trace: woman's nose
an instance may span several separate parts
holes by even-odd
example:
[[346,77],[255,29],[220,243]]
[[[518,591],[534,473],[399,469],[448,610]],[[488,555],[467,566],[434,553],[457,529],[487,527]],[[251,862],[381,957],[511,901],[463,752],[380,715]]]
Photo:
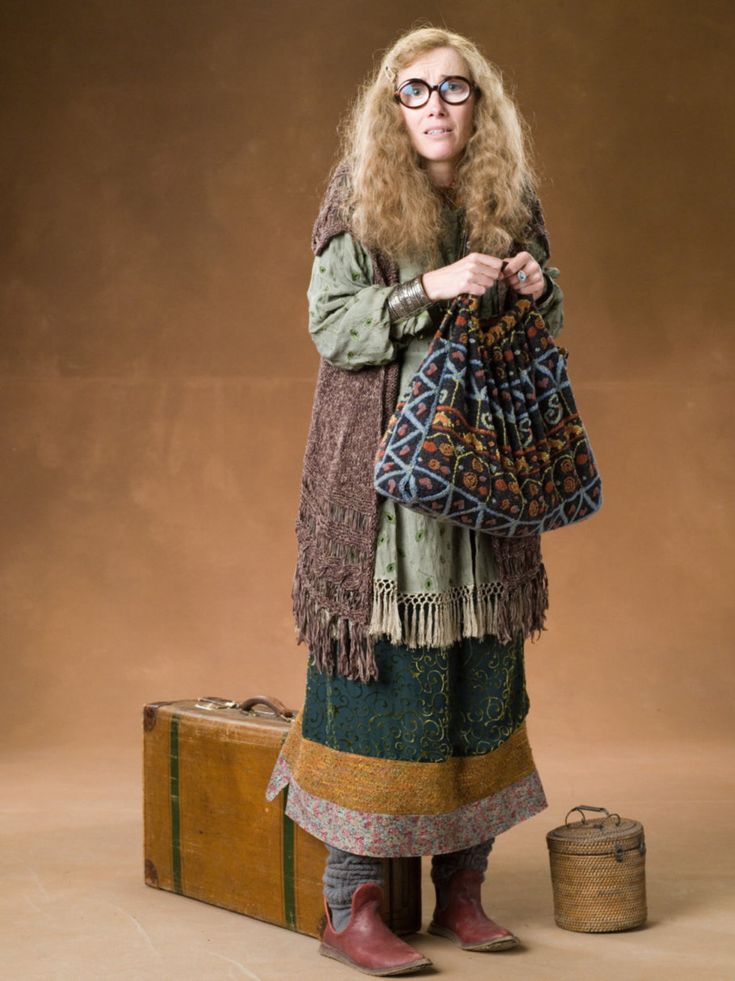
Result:
[[427,107],[430,112],[435,113],[439,110],[442,114],[446,114],[446,107],[437,90],[431,92]]

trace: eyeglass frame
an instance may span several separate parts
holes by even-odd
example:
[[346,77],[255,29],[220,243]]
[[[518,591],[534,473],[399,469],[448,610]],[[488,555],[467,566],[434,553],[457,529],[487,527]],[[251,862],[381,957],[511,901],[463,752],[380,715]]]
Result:
[[[440,99],[447,105],[462,105],[466,103],[473,94],[480,95],[481,91],[479,87],[469,79],[464,76],[452,75],[445,78],[438,85],[430,85],[426,80],[419,78],[410,78],[405,80],[398,89],[395,90],[393,96],[395,101],[404,108],[413,109],[423,108],[430,100],[433,92],[437,91]],[[418,105],[412,106],[408,106],[400,100],[400,90],[411,82],[419,82],[426,86],[428,90],[428,95],[425,101]],[[468,95],[463,99],[458,102],[450,102],[444,98],[440,90],[441,86],[454,79],[456,79],[466,82],[469,87]]]

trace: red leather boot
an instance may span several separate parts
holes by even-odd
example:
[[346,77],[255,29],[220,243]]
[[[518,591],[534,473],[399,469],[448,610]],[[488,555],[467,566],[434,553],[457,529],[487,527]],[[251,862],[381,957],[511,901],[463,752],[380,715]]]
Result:
[[481,896],[482,873],[471,869],[460,869],[453,874],[448,885],[446,906],[442,908],[437,901],[432,920],[428,928],[428,932],[448,938],[463,949],[473,951],[496,951],[518,946],[519,940],[513,934],[486,916],[482,907]]
[[389,976],[413,972],[432,963],[429,959],[401,939],[385,924],[379,912],[383,897],[383,889],[376,883],[367,882],[358,886],[352,895],[350,920],[342,931],[334,931],[328,905],[324,896],[326,923],[318,953],[336,959],[366,974],[377,976]]

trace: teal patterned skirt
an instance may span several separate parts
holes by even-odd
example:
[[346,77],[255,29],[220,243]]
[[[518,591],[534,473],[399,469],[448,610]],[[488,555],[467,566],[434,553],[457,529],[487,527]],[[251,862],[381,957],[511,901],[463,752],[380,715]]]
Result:
[[482,638],[464,638],[444,648],[408,648],[383,639],[374,643],[379,679],[365,683],[319,672],[308,657],[305,701],[280,753],[266,794],[269,800],[288,784],[286,812],[312,835],[351,852],[374,855],[418,855],[452,851],[486,840],[547,806],[528,743],[525,725],[530,703],[526,688],[523,640],[505,644],[489,634]]
[[418,762],[441,762],[452,756],[467,756],[492,751],[512,733],[528,712],[529,702],[525,684],[523,644],[503,645],[492,636],[484,639],[464,638],[450,648],[409,648],[380,640],[374,645],[379,672],[379,681],[369,684],[321,674],[309,663],[302,723],[303,736],[335,750],[371,757]]

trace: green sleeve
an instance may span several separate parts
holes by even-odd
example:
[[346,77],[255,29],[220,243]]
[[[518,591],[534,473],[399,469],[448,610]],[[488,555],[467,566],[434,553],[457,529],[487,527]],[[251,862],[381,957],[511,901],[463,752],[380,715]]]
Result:
[[549,254],[546,248],[538,238],[534,238],[528,245],[527,250],[541,266],[546,284],[546,292],[541,302],[537,302],[537,308],[543,317],[549,331],[553,337],[557,337],[563,328],[564,320],[563,302],[564,296],[563,292],[556,280],[560,273],[557,267],[547,265]]
[[411,338],[432,326],[429,311],[423,311],[415,316],[392,322],[388,316],[387,300],[395,286],[373,285],[370,256],[349,233],[342,233],[332,238],[323,252],[315,258],[308,292],[309,331],[321,356],[337,367],[352,370],[389,363],[397,358],[401,349]]

